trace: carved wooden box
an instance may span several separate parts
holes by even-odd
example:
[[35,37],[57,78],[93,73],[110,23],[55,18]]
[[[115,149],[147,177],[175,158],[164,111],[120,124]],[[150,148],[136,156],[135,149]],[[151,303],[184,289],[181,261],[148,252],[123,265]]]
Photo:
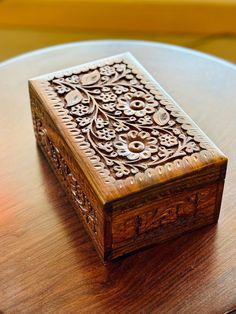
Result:
[[185,232],[216,222],[219,216],[227,159],[175,102],[130,54],[126,53],[50,74],[30,80],[29,87],[34,128],[37,141],[93,241],[100,256],[106,261],[143,247],[175,237]]

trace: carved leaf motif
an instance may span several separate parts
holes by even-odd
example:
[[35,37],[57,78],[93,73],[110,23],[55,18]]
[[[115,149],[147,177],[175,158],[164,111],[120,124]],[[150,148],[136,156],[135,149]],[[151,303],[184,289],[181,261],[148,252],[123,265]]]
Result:
[[160,126],[162,126],[168,123],[168,122],[170,118],[169,114],[165,109],[161,108],[153,115],[153,117],[154,121]]
[[91,85],[97,83],[100,78],[100,74],[98,70],[93,70],[95,71],[89,72],[89,73],[82,76],[81,81],[82,85]]
[[70,107],[75,105],[79,103],[82,99],[83,97],[81,93],[77,90],[74,90],[70,92],[65,96],[66,104],[67,102],[66,107]]

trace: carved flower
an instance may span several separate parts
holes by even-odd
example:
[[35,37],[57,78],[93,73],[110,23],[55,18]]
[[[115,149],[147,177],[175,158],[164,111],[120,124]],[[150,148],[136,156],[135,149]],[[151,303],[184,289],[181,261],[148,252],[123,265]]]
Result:
[[111,112],[115,111],[115,103],[103,103],[102,106],[102,108],[106,110],[107,111]]
[[153,123],[153,122],[150,116],[146,116],[139,118],[139,120],[138,120],[141,124],[146,125],[152,125]]
[[96,119],[96,128],[99,129],[103,128],[103,127],[108,125],[110,123],[108,121],[104,120],[103,119],[99,117],[99,118]]
[[98,131],[97,132],[98,135],[100,139],[109,140],[113,138],[115,138],[116,134],[115,136],[115,130],[107,128],[104,128]]
[[77,75],[73,75],[73,76],[66,78],[65,81],[73,84],[78,84],[79,82],[79,77]]
[[88,114],[89,110],[89,107],[87,106],[82,105],[78,105],[71,108],[71,113],[74,115],[80,116],[84,116],[84,115]]
[[174,150],[170,148],[167,149],[166,147],[162,146],[160,146],[159,149],[158,154],[160,158],[163,158],[168,157],[175,152],[174,151]]
[[144,131],[139,132],[134,130],[129,132],[127,133],[129,134],[122,135],[120,136],[120,140],[115,142],[114,145],[117,149],[117,153],[121,156],[125,156],[130,160],[142,159],[146,159],[150,157],[152,153],[158,152],[157,151],[157,141],[154,137],[150,137],[149,133],[148,133]]
[[116,94],[119,95],[123,93],[128,92],[128,88],[121,85],[116,85],[118,86],[114,86],[113,89]]
[[114,66],[117,72],[119,72],[119,73],[124,71],[126,67],[126,65],[124,64],[118,64],[114,65]]
[[57,84],[60,83],[64,83],[65,82],[64,78],[56,78],[58,79],[54,79],[53,82],[53,83]]
[[197,144],[193,142],[189,142],[188,144],[187,142],[186,148],[186,152],[188,153],[192,153],[196,151],[199,151],[200,149],[197,145]]
[[118,121],[117,121],[113,123],[113,127],[114,126],[116,131],[118,132],[127,131],[129,130],[129,127],[123,123]]
[[116,70],[115,72],[115,68],[112,67],[107,65],[108,66],[101,67],[100,70],[101,75],[110,76],[114,74],[115,74]]
[[84,126],[85,126],[90,123],[91,119],[92,118],[86,117],[80,117],[75,120],[79,123],[79,125],[83,127]]
[[111,102],[116,100],[117,96],[113,93],[111,92],[107,92],[105,93],[101,93],[97,98],[101,100],[105,103],[110,102],[111,100]]
[[116,177],[121,178],[121,177],[129,175],[130,171],[129,169],[122,164],[121,164],[114,166],[114,169],[116,173],[115,172]]
[[113,150],[112,144],[114,143],[111,142],[107,142],[103,143],[98,143],[98,147],[103,150],[109,153],[111,153]]
[[178,144],[177,138],[175,136],[168,134],[163,134],[165,135],[161,135],[159,138],[161,146],[162,145],[167,146],[165,147],[170,147],[174,146]]
[[140,91],[137,91],[133,93],[127,93],[123,96],[118,99],[118,102],[116,106],[117,108],[118,109],[123,111],[125,115],[130,116],[144,117],[146,114],[152,113],[154,112],[157,105],[154,101],[154,97],[150,95]]
[[55,87],[58,93],[61,94],[69,92],[71,89],[69,87],[62,85],[57,86]]

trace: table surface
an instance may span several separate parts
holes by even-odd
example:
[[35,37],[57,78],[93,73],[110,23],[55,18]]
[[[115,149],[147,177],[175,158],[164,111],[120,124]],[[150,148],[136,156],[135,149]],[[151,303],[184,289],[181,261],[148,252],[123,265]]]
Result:
[[[236,130],[236,67],[221,60],[189,50],[167,45],[153,43],[132,41],[93,41],[57,46],[20,56],[5,62],[0,65],[0,213],[0,312],[10,313],[224,313],[236,308],[236,144],[235,138]],[[27,87],[27,80],[35,76],[126,51],[130,51],[180,104],[183,108],[221,149],[229,158],[229,163],[220,218],[218,224],[188,234],[169,242],[120,259],[106,266],[102,264],[78,217],[73,210],[47,163],[35,143],[32,127]]]

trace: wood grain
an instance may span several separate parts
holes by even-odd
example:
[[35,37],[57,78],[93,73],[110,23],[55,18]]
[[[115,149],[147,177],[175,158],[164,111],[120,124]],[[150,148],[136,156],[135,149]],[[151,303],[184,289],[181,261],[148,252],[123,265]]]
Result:
[[[37,53],[30,54],[1,65],[0,128],[1,126],[0,177],[1,190],[0,205],[0,309],[5,313],[176,313],[223,313],[236,307],[236,248],[235,211],[236,207],[235,192],[236,169],[234,136],[236,129],[234,118],[236,105],[234,94],[236,86],[236,76],[235,67],[225,62],[186,50],[164,45],[135,42],[91,42],[57,47]],[[31,77],[125,51],[132,52],[182,106],[229,158],[229,163],[221,213],[218,225],[209,227],[169,242],[117,261],[106,267],[102,265],[80,222],[70,205],[41,153],[37,150],[31,125],[31,120],[27,90],[27,80]]]

